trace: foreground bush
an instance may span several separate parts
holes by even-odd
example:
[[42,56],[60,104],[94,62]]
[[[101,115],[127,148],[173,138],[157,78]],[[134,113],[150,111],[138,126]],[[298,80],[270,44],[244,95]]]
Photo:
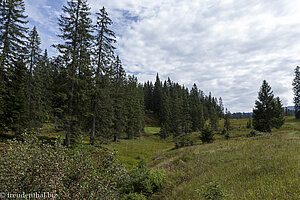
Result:
[[122,190],[122,193],[129,199],[138,194],[142,194],[143,195],[138,195],[138,199],[143,197],[141,196],[149,196],[160,189],[162,185],[165,181],[167,176],[164,170],[159,169],[153,170],[149,169],[144,161],[140,161],[137,167],[133,169],[129,172],[127,177],[121,186]]
[[123,200],[147,200],[146,196],[142,194],[136,193],[131,193],[124,195],[122,199]]
[[246,137],[255,137],[264,135],[264,133],[254,130],[251,130],[250,133],[247,134]]
[[179,148],[188,146],[192,146],[193,145],[195,140],[197,139],[195,138],[194,138],[192,134],[182,134],[175,138],[175,148]]
[[212,129],[208,127],[206,127],[201,131],[200,138],[203,143],[211,143],[215,140],[214,138],[214,134]]
[[202,186],[201,189],[197,189],[196,191],[199,195],[208,200],[217,200],[222,199],[228,196],[225,191],[223,187],[217,182],[213,181],[214,182],[210,182]]
[[126,171],[119,162],[115,159],[114,155],[104,155],[104,154],[92,156],[93,147],[82,149],[68,149],[57,142],[55,145],[45,144],[38,140],[35,136],[27,135],[23,135],[23,142],[15,140],[10,141],[8,151],[1,157],[0,164],[0,191],[6,193],[36,193],[48,192],[57,195],[56,199],[110,199],[119,198],[118,186],[122,181],[126,175]]

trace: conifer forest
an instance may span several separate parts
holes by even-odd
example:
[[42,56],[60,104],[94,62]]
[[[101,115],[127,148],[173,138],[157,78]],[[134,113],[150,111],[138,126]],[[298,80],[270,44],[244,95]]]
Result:
[[153,80],[139,81],[139,75],[128,70],[117,45],[119,37],[113,28],[114,23],[107,8],[102,6],[93,12],[88,0],[66,0],[57,19],[56,43],[50,44],[51,52],[55,51],[56,55],[49,54],[49,49],[42,49],[42,41],[38,26],[33,26],[29,23],[30,13],[26,12],[28,0],[0,0],[0,199],[119,199],[123,200],[166,199],[285,199],[300,199],[300,66],[294,66],[293,79],[286,88],[293,88],[293,106],[283,105],[287,98],[279,94],[276,83],[273,91],[267,79],[262,79],[260,88],[251,87],[257,96],[250,113],[231,112],[229,104],[225,101],[231,98],[230,94],[223,96],[214,96],[214,91],[205,93],[201,84],[191,83],[192,87],[188,87],[176,78],[166,76],[157,72],[153,73]]

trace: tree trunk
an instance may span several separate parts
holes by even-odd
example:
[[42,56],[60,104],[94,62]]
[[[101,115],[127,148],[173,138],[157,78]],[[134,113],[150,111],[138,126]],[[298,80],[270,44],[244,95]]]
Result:
[[65,146],[69,147],[70,145],[70,134],[68,130],[66,133],[65,144]]
[[117,142],[118,140],[118,136],[116,134],[114,137],[114,142]]
[[94,145],[95,139],[95,125],[96,121],[95,123],[96,119],[95,120],[96,116],[95,118],[95,112],[94,112],[92,125],[92,129],[90,137],[90,144],[93,145]]

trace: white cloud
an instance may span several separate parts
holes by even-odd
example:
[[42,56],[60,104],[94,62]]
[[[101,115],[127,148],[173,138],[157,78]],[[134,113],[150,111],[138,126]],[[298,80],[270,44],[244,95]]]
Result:
[[[300,47],[300,25],[299,21],[300,15],[297,9],[300,5],[300,1],[276,0],[255,0],[251,1],[241,0],[184,0],[145,0],[141,1],[131,0],[88,0],[93,12],[105,6],[114,22],[114,29],[118,36],[118,52],[127,71],[138,73],[138,77],[140,81],[154,80],[157,71],[164,80],[169,76],[173,81],[178,81],[182,84],[191,87],[194,82],[207,93],[211,91],[215,96],[221,96],[226,106],[232,111],[251,111],[262,81],[266,79],[272,87],[276,96],[280,96],[285,105],[292,105],[292,90],[293,68],[300,63],[299,55]],[[50,13],[59,12],[61,8],[53,7]],[[40,4],[46,6],[49,1],[41,0]],[[39,16],[35,14],[34,20],[41,20]],[[47,19],[41,23],[47,24]],[[33,3],[28,7],[34,7]]]

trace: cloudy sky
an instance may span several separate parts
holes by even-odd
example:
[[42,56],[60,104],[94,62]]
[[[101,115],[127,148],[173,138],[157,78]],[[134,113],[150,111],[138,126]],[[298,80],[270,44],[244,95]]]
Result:
[[[112,29],[116,32],[118,53],[127,72],[136,74],[140,82],[154,80],[157,72],[163,80],[169,77],[173,80],[190,88],[194,83],[207,94],[210,90],[214,96],[223,98],[224,105],[232,112],[241,111],[247,112],[252,110],[259,89],[264,79],[271,85],[275,95],[280,97],[284,105],[293,105],[292,81],[294,67],[300,64],[300,1],[281,0],[151,0],[88,0],[92,12],[97,12],[101,7],[105,6],[114,23]],[[66,0],[25,0],[26,7],[31,27],[36,25],[42,39],[42,47],[49,49],[51,55],[55,55],[56,51],[49,46],[58,42],[56,35],[58,33],[57,18],[61,13],[61,7],[66,4]]]

